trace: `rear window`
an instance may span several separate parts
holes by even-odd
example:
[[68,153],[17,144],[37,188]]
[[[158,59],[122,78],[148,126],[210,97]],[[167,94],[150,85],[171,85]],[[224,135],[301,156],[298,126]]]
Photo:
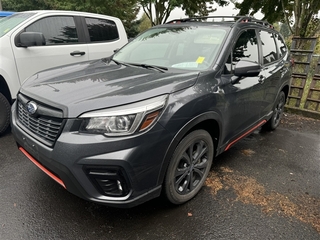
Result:
[[275,38],[277,45],[279,56],[281,59],[287,52],[287,48],[285,43],[282,38],[279,34],[275,34]]
[[91,43],[92,42],[113,41],[119,39],[119,36],[117,27],[115,22],[111,20],[104,19],[90,18],[85,18],[85,19],[88,29]]
[[275,43],[274,37],[272,33],[264,31],[260,31],[260,36],[262,45],[263,59],[263,64],[268,64],[273,62],[277,60],[278,58],[277,53],[277,49]]

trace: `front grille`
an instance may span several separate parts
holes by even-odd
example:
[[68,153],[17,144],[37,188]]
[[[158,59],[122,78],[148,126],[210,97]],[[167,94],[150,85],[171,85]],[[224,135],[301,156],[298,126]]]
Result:
[[49,146],[53,146],[60,132],[61,126],[62,128],[63,119],[50,116],[42,116],[44,115],[33,116],[28,113],[24,105],[18,100],[18,109],[17,113],[19,122],[22,126],[33,133],[39,141]]

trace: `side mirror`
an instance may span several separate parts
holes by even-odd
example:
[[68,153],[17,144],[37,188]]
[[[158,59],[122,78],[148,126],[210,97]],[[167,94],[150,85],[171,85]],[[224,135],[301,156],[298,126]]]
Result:
[[46,42],[43,34],[39,32],[24,32],[19,35],[19,37],[18,46],[21,47],[40,46],[46,45]]
[[238,77],[252,77],[257,76],[260,74],[261,68],[260,64],[257,64],[259,63],[244,60],[240,60],[236,65],[234,71],[234,75]]
[[234,75],[231,80],[231,83],[234,84],[238,83],[242,77],[252,77],[257,76],[260,74],[261,68],[260,64],[257,64],[259,63],[244,60],[240,60],[236,65],[234,69]]

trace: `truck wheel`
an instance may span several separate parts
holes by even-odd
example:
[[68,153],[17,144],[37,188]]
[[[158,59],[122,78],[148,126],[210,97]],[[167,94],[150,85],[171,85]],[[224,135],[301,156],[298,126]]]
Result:
[[182,139],[182,140],[177,147],[172,157],[167,170],[164,185],[164,192],[167,199],[174,204],[181,204],[186,202],[193,198],[199,191],[203,185],[211,168],[214,152],[214,147],[212,139],[209,133],[203,130],[195,130]]
[[0,134],[4,133],[8,127],[10,122],[10,104],[6,98],[1,92],[0,94]]

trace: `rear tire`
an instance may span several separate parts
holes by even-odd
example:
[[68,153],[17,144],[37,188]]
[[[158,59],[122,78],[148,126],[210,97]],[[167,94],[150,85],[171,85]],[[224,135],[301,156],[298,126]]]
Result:
[[272,116],[268,121],[263,127],[263,129],[268,131],[275,130],[279,125],[283,116],[284,108],[286,101],[285,93],[282,90],[279,94],[274,107]]
[[0,135],[4,133],[8,127],[10,123],[10,109],[11,105],[10,104],[6,98],[1,92],[0,94]]
[[186,202],[193,198],[200,190],[204,183],[210,170],[214,153],[214,147],[212,139],[209,133],[204,130],[196,130],[185,136],[176,148],[168,167],[164,184],[164,192],[167,199],[174,204],[181,204]]

